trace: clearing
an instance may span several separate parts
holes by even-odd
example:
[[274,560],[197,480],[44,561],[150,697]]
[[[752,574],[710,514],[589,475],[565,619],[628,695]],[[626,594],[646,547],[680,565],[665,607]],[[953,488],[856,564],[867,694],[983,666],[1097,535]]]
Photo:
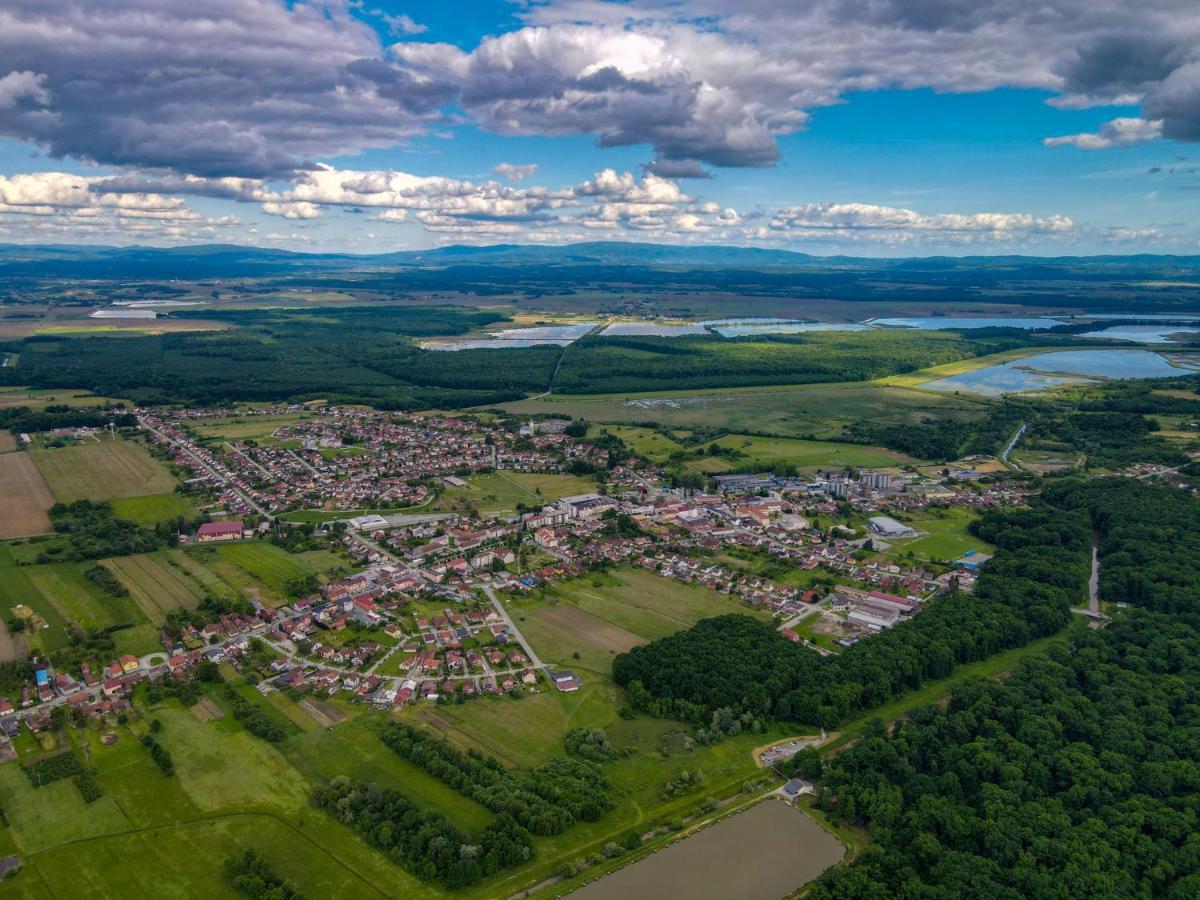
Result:
[[541,474],[498,470],[491,473],[470,477],[466,487],[450,487],[428,508],[432,511],[457,511],[473,507],[485,515],[512,514],[520,503],[527,507],[539,508],[562,497],[594,492],[598,486],[593,478],[564,474]]
[[112,501],[112,510],[117,517],[130,520],[141,526],[152,526],[162,522],[166,522],[181,516],[188,519],[195,517],[197,510],[187,498],[177,493],[166,493],[116,499]]
[[27,453],[5,453],[0,455],[0,539],[4,539],[43,534],[52,531],[47,511],[55,502],[45,481]]
[[85,498],[96,502],[170,492],[176,485],[174,477],[139,444],[123,440],[112,441],[105,439],[54,449],[30,449],[29,455],[42,474],[55,499],[65,504]]

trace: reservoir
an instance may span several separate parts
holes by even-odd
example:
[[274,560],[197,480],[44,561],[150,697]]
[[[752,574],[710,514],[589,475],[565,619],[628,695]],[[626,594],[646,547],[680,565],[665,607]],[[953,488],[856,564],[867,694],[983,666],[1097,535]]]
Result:
[[842,859],[846,848],[805,813],[772,798],[724,820],[570,894],[577,900],[657,900],[664,897],[685,897],[689,900],[781,900],[815,878]]
[[1047,317],[1018,317],[1012,316],[996,317],[944,316],[931,316],[929,317],[907,317],[870,319],[868,323],[876,326],[908,328],[923,330],[965,329],[1000,327],[1015,328],[1030,330],[1053,328],[1064,323],[1058,319]]
[[737,337],[764,334],[787,334],[826,331],[857,331],[868,330],[871,326],[852,323],[836,323],[760,317],[711,320],[700,323],[724,337]]
[[1087,383],[1105,379],[1125,379],[1177,377],[1196,373],[1197,367],[1192,363],[1174,365],[1159,353],[1141,349],[1102,349],[1054,352],[1013,360],[974,371],[926,382],[920,387],[942,391],[968,391],[989,396],[998,396],[1005,393],[1034,392],[1063,385]]

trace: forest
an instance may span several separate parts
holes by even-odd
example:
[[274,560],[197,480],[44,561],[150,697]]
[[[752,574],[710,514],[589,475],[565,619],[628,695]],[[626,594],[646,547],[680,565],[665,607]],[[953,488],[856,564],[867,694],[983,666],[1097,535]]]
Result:
[[477,836],[469,837],[461,832],[440,813],[421,809],[398,791],[339,777],[313,792],[313,803],[359,833],[393,862],[425,881],[440,882],[450,889],[466,887],[503,869],[523,863],[533,858],[532,837],[511,817],[501,813]]
[[1200,896],[1200,596],[1191,560],[1200,508],[1196,497],[1169,487],[1112,479],[1058,484],[1048,490],[1048,501],[1088,514],[1099,538],[1102,598],[1132,604],[1101,631],[1080,629],[1045,657],[1028,660],[1004,681],[970,681],[954,689],[948,705],[917,710],[888,730],[879,722],[858,743],[835,757],[821,775],[817,804],[839,820],[869,827],[872,841],[852,865],[829,870],[809,895],[818,899],[918,896],[1189,898]]
[[628,690],[631,706],[657,716],[706,725],[719,710],[830,728],[920,686],[925,680],[949,676],[957,665],[985,658],[1061,630],[1070,619],[1070,608],[1085,598],[1092,540],[1087,513],[1042,503],[1031,509],[989,512],[976,524],[978,536],[996,546],[996,554],[983,570],[971,596],[955,592],[930,602],[913,618],[857,644],[834,657],[822,657],[783,637],[772,625],[734,614],[703,620],[691,628],[636,648],[614,659],[613,679]]

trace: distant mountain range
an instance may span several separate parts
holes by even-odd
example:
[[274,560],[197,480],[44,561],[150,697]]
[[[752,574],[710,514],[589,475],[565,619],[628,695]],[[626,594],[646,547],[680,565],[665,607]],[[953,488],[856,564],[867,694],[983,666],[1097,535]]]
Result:
[[0,277],[135,278],[246,278],[322,272],[375,272],[456,267],[499,268],[535,265],[549,267],[629,267],[643,269],[712,269],[766,272],[839,271],[944,272],[958,270],[989,270],[1032,277],[1058,278],[1085,273],[1114,277],[1144,275],[1200,275],[1200,256],[1167,256],[1151,255],[1071,257],[986,256],[879,259],[840,256],[824,257],[784,250],[728,246],[686,246],[624,242],[590,242],[556,246],[502,244],[487,246],[457,245],[425,250],[366,255],[298,252],[236,245],[201,245],[166,248],[81,245],[34,245],[0,244]]

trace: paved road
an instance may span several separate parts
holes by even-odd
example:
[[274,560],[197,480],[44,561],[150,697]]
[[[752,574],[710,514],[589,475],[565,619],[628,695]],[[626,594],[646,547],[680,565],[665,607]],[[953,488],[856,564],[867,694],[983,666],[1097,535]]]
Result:
[[1099,578],[1099,569],[1098,548],[1094,545],[1092,549],[1092,566],[1089,581],[1089,611],[1097,616],[1100,612],[1100,608],[1098,592]]
[[179,449],[193,460],[198,465],[234,492],[255,511],[267,518],[272,518],[273,514],[264,509],[251,497],[235,485],[224,475],[212,467],[187,446],[159,430],[151,426],[143,420],[139,419],[140,424],[148,430]]
[[534,668],[545,669],[546,665],[540,660],[494,592],[491,586],[486,584],[482,584],[478,586],[488,598],[522,648]]

